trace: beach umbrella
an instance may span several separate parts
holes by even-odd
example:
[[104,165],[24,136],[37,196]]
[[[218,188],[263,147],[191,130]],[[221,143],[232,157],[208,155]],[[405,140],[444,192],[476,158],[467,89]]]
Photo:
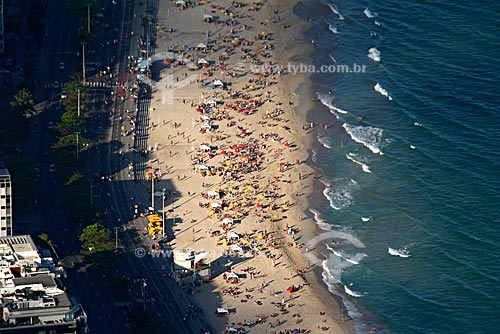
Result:
[[290,144],[288,142],[283,145],[288,148],[290,147]]
[[211,203],[211,206],[215,208],[220,207],[221,207],[223,206],[219,203]]
[[219,153],[222,155],[226,155],[228,153],[224,150],[223,150]]

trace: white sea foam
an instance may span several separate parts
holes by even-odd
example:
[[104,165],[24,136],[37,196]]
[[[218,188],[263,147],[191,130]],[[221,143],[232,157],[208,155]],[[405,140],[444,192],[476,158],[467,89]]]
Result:
[[380,62],[381,58],[381,52],[375,47],[368,49],[368,57],[372,59],[372,60],[376,62]]
[[383,155],[381,148],[382,143],[381,138],[383,134],[383,130],[374,127],[368,126],[354,126],[344,123],[343,126],[352,139],[356,142],[362,144],[375,154]]
[[331,207],[336,210],[340,210],[344,209],[348,207],[352,204],[353,200],[352,196],[350,192],[353,187],[357,185],[356,180],[348,180],[344,178],[336,178],[331,181],[320,181],[325,185],[325,189],[323,191],[323,195],[327,198],[329,202]]
[[357,253],[354,257],[350,257],[345,254],[341,251],[338,251],[332,248],[328,245],[326,245],[326,248],[331,251],[336,256],[345,260],[350,263],[354,265],[359,265],[360,261],[365,257],[367,256],[366,254],[362,253]]
[[367,18],[373,18],[377,16],[379,14],[372,12],[371,12],[369,8],[366,8],[363,12]]
[[414,122],[414,125],[418,127],[421,127],[422,125],[420,123],[416,122]]
[[331,138],[325,135],[320,135],[319,133],[317,137],[318,141],[319,142],[320,142],[324,148],[331,149],[332,149],[331,142]]
[[330,94],[323,94],[317,93],[317,95],[322,104],[328,108],[329,108],[332,113],[333,114],[337,116],[337,120],[339,118],[337,114],[334,112],[337,112],[343,114],[348,114],[348,111],[342,109],[337,107],[332,103],[333,99]]
[[415,146],[410,144],[410,149],[416,149],[416,147]]
[[375,87],[374,85],[374,90],[379,93],[383,96],[387,97],[391,102],[392,100],[392,98],[386,90],[378,83],[376,83]]
[[371,218],[369,217],[361,217],[361,219],[363,222],[367,222],[370,221]]
[[366,173],[372,173],[370,169],[369,170],[369,166],[355,159],[357,157],[356,155],[352,153],[348,153],[347,155],[346,153],[346,158],[351,161],[361,166],[362,170]]
[[381,26],[381,23],[379,21],[375,20],[374,23],[376,26]]
[[404,247],[397,249],[393,249],[395,248],[388,247],[388,252],[390,255],[397,256],[404,258],[410,257],[411,255],[408,250]]
[[336,64],[337,62],[333,55],[331,54],[329,54],[329,58]]
[[344,285],[344,289],[346,293],[354,297],[359,298],[357,297],[361,297],[364,295],[359,292],[354,291],[348,288],[347,285]]
[[333,4],[330,3],[326,3],[326,4],[334,14],[336,14],[340,20],[344,20],[344,19],[343,15],[339,12],[338,8]]
[[314,215],[314,219],[316,223],[316,224],[321,230],[330,231],[331,231],[332,225],[326,222],[322,217],[321,213],[315,209],[311,208],[308,210]]
[[330,23],[328,28],[332,33],[336,34],[340,33],[339,32],[335,26],[331,24]]

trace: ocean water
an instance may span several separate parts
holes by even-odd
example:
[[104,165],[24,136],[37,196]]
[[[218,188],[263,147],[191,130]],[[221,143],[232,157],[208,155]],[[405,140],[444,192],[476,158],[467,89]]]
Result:
[[318,141],[313,150],[313,159],[322,176],[324,201],[310,207],[319,227],[326,231],[338,231],[337,240],[324,240],[328,251],[323,262],[323,279],[332,292],[342,296],[350,313],[355,319],[358,333],[369,332],[371,326],[376,326],[379,333],[424,333],[428,334],[497,333],[500,326],[500,67],[497,57],[500,50],[500,3],[495,1],[455,2],[444,0],[414,1],[378,0],[371,1],[313,0],[300,3],[295,10],[316,26],[310,34],[316,46],[315,61],[316,65],[365,65],[364,73],[322,73],[311,76],[329,128],[317,127]]

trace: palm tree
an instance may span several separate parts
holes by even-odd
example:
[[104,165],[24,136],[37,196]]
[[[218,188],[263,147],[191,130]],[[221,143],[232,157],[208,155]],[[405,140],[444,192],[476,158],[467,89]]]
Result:
[[14,100],[10,102],[10,108],[18,114],[26,118],[32,115],[37,111],[34,107],[34,97],[28,89],[22,89],[14,96]]

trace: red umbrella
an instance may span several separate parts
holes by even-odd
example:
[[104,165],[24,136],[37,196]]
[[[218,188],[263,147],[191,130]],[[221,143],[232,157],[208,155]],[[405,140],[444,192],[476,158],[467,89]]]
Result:
[[228,153],[224,150],[220,152],[220,154],[225,155]]
[[242,136],[243,135],[246,135],[247,134],[246,131],[241,131]]
[[204,72],[203,75],[204,76],[208,76],[208,73]]
[[244,111],[242,109],[238,109],[237,111],[238,113],[242,113]]
[[201,112],[202,111],[201,108],[197,108],[196,110],[197,112]]
[[246,107],[246,111],[251,111],[251,108],[250,107]]
[[235,149],[237,147],[236,144],[234,144],[230,147],[233,149]]
[[290,144],[289,143],[285,143],[284,146],[288,148],[289,146],[290,148]]
[[241,148],[244,148],[245,146],[245,145],[240,143],[240,144],[237,145]]

